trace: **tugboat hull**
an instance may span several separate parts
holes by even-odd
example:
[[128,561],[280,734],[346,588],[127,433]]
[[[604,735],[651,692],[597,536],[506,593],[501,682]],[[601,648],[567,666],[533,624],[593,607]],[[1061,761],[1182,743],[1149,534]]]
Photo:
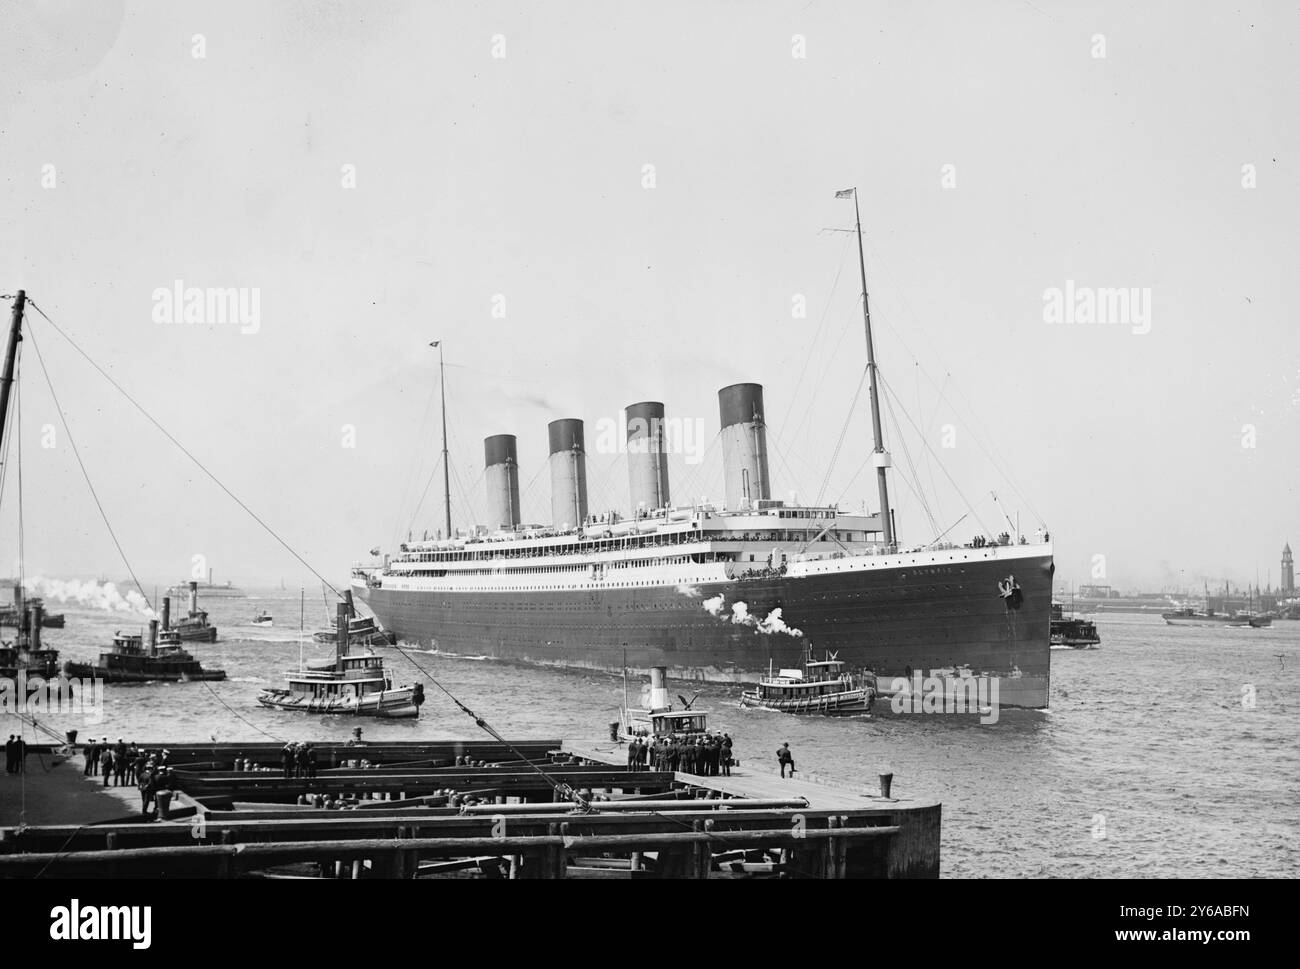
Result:
[[65,674],[72,678],[99,679],[107,683],[187,682],[196,681],[218,681],[226,679],[225,670],[205,670],[193,671],[171,670],[155,670],[108,668],[87,663],[67,662],[64,668]]
[[375,717],[393,719],[406,719],[419,717],[419,705],[414,688],[400,689],[366,694],[358,698],[354,696],[314,697],[283,690],[265,690],[258,698],[259,704],[272,709],[315,714]]
[[842,693],[787,700],[761,697],[757,691],[746,691],[739,702],[742,707],[760,708],[784,713],[822,715],[829,716],[870,714],[870,706],[866,690],[860,689]]

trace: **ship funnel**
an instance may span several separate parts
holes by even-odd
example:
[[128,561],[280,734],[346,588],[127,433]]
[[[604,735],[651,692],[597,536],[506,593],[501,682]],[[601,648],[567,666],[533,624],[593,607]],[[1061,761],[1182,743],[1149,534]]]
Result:
[[759,500],[770,499],[770,492],[765,425],[763,414],[763,398],[761,384],[743,383],[725,387],[718,392],[726,501],[727,509],[749,507]]
[[643,402],[628,406],[626,413],[627,446],[631,510],[635,516],[642,508],[649,511],[667,506],[670,502],[665,440],[664,405],[659,402]]
[[188,583],[189,589],[189,613],[190,617],[196,617],[198,610],[198,595],[197,591],[198,585],[197,581],[191,581]]
[[512,529],[520,523],[518,468],[515,435],[500,434],[485,438],[485,458],[488,517],[487,526],[492,529]]
[[559,419],[548,424],[552,511],[552,525],[560,530],[580,526],[586,519],[588,510],[586,480],[584,430],[583,422],[578,419]]
[[165,631],[170,629],[170,613],[171,601],[170,597],[163,597],[162,603],[161,622],[161,628]]
[[666,667],[652,667],[651,674],[648,708],[652,710],[661,710],[666,709],[670,706],[666,684]]

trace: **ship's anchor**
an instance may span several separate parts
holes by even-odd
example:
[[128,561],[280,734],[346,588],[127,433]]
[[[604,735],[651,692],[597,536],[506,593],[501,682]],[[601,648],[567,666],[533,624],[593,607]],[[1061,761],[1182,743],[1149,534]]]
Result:
[[998,582],[999,593],[1003,599],[1008,610],[1018,610],[1023,602],[1023,592],[1013,576],[1009,574],[1007,578]]

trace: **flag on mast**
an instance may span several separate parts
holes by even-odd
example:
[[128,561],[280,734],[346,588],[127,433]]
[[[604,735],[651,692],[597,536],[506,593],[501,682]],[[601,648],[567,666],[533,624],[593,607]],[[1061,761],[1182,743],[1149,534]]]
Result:
[[838,199],[855,198],[856,189],[854,188],[842,190],[837,192],[835,196]]
[[432,341],[429,345],[432,347],[437,348],[439,345],[440,341]]

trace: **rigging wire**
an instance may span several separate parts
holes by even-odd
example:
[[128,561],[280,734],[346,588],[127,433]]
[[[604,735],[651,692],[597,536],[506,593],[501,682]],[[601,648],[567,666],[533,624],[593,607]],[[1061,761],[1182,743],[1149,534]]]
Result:
[[[156,428],[229,497],[301,564],[324,583],[341,598],[342,594],[306,560],[179,441],[94,360],[61,328],[56,324],[42,308],[29,298],[27,302],[53,329]],[[64,418],[65,430],[67,425]]]
[[[896,432],[895,440],[897,440],[906,460],[915,484],[913,491],[921,505],[923,511],[929,521],[932,533],[937,531],[937,524],[932,510],[923,493],[923,485],[917,471],[905,436],[894,412],[892,390],[886,387],[885,405]],[[901,400],[898,406],[902,409]]]
[[[987,527],[973,507],[967,499],[962,491],[937,455],[933,455],[933,451],[929,444],[920,433],[910,415],[904,409],[903,414],[921,438],[923,446],[930,451],[935,458],[937,464],[971,514],[987,533]],[[893,392],[888,383],[878,370],[877,372],[882,385],[886,388],[887,392],[892,394]]]
[[[34,332],[29,327],[28,337],[31,341],[43,374],[72,451],[101,517],[122,561],[142,599],[149,604],[149,600],[121,545],[91,479],[73,435],[45,364]],[[27,304],[32,305],[30,299]],[[151,613],[154,607],[150,606]]]
[[820,506],[853,417],[864,384],[867,378],[867,368],[864,367],[835,447],[830,458],[825,477],[819,490],[814,505]]

